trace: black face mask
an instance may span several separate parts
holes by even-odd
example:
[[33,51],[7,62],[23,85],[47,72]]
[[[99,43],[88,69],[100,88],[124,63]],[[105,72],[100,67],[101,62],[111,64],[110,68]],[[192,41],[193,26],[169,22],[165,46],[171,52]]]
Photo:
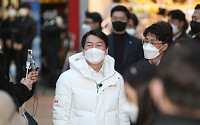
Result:
[[197,22],[192,20],[190,23],[191,28],[192,32],[196,34],[200,32],[200,23]]
[[118,32],[124,31],[126,27],[127,23],[126,23],[119,21],[114,21],[116,22],[112,22],[112,23],[114,30],[116,30]]

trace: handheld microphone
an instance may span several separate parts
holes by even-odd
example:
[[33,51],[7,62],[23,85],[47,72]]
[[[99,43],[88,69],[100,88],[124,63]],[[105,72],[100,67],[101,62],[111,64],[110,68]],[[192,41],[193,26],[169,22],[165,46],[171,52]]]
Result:
[[97,94],[98,92],[100,87],[102,87],[102,86],[101,82],[100,84],[97,84]]
[[102,87],[102,84],[98,84],[99,88]]

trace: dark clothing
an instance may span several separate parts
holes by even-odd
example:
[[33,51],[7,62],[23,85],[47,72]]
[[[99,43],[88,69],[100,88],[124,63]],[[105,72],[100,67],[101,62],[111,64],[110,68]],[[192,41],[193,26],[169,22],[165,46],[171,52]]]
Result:
[[17,27],[18,31],[15,37],[15,42],[23,44],[23,49],[31,49],[32,45],[33,38],[35,37],[36,33],[37,26],[35,21],[30,17],[29,16],[26,18],[19,17],[17,20]]
[[58,77],[56,71],[57,71],[58,61],[58,57],[61,46],[61,40],[60,36],[62,29],[63,28],[61,28],[54,23],[53,25],[49,25],[45,26],[44,31],[45,35],[44,33],[44,41],[43,45],[44,51],[47,56],[48,68],[49,69],[48,76],[48,82],[49,86],[54,87],[55,87],[56,83]]
[[17,26],[16,24],[16,20],[10,21],[8,18],[2,22],[0,31],[2,40],[3,40],[4,45],[3,50],[6,56],[6,63],[7,71],[9,71],[9,67],[12,59],[14,59],[14,54],[12,46],[10,49],[6,44],[6,41],[9,40],[11,40],[13,44],[14,37],[17,31],[16,26]]
[[25,101],[26,101],[30,99],[33,94],[35,88],[35,84],[34,82],[33,88],[30,92],[29,90],[24,84],[20,83],[15,84],[11,82],[9,82],[9,75],[7,71],[6,72],[5,63],[5,55],[1,53],[0,54],[0,81],[1,81],[0,85],[0,89],[5,91],[9,93],[13,99],[16,105],[17,110]]
[[27,53],[28,49],[23,49],[20,51],[15,51],[15,61],[17,73],[17,82],[19,83],[22,77],[23,79],[26,75],[26,63],[27,57],[28,51]]
[[189,45],[194,46],[195,43],[195,46],[200,46],[200,37],[198,36],[193,37],[195,38],[190,38],[185,41],[182,42],[185,43],[181,45],[184,46],[191,46]]
[[[181,45],[185,44],[186,41],[184,40],[191,38],[191,37],[187,35],[185,31],[183,31],[179,37],[174,40],[176,41],[173,41],[173,45],[177,43],[179,43]],[[188,40],[188,42],[189,42],[189,41]]]
[[61,28],[56,25],[56,23],[52,25],[45,26],[44,31],[44,46],[43,46],[44,48],[48,47],[52,49],[52,51],[59,51],[61,47],[61,41],[60,34],[62,30]]
[[153,125],[200,125],[200,119],[195,119],[187,117],[178,116],[174,116],[161,114],[161,115],[158,116],[155,121]]
[[[123,37],[125,37],[126,38],[119,38],[123,40],[124,39],[124,47],[119,46],[117,45],[115,46],[116,41],[114,40],[117,38],[113,38],[118,34],[110,33],[112,34],[108,35],[109,43],[109,55],[113,57],[115,60],[115,67],[116,71],[118,71],[122,75],[126,68],[127,68],[138,61],[142,59],[143,59],[143,54],[142,41],[139,39],[133,36],[131,36],[126,33],[125,33]],[[114,55],[118,52],[115,52],[119,50],[122,49],[123,51],[123,55],[121,55],[123,57],[118,57],[119,55]],[[120,65],[120,64],[123,64],[121,68]],[[117,61],[116,62],[116,58],[117,56]],[[117,42],[119,42],[118,40]],[[119,60],[120,59],[122,60]]]
[[114,43],[114,50],[117,50],[115,51],[114,52],[115,65],[115,69],[119,72],[123,72],[124,67],[123,63],[124,62],[120,60],[123,60],[124,50],[125,41],[124,43],[125,39],[126,41],[126,34],[118,35],[113,33],[114,38],[113,36],[115,42]]
[[155,78],[156,70],[156,66],[149,63],[149,60],[145,59],[143,59],[132,65],[127,69],[126,70],[123,77],[125,82],[126,82],[134,88],[137,92],[137,99],[139,108],[139,112],[136,123],[135,124],[131,123],[131,125],[152,125],[153,122],[156,117],[157,111],[157,110],[150,96],[149,91],[149,82],[154,76]]
[[21,17],[17,19],[17,27],[18,31],[15,36],[14,38],[15,42],[22,44],[23,44],[23,49],[20,51],[15,51],[16,57],[15,56],[15,61],[17,69],[17,82],[19,83],[21,79],[21,78],[25,77],[26,70],[25,65],[26,67],[27,53],[28,49],[31,49],[33,38],[35,37],[36,33],[36,23],[31,17],[23,18]]
[[198,36],[197,36],[193,38],[196,42],[200,43],[200,37]]

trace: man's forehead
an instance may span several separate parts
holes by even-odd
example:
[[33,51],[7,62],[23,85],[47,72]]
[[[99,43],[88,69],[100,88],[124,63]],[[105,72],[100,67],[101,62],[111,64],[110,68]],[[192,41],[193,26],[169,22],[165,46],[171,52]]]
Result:
[[196,9],[193,14],[193,16],[195,16],[200,17],[200,9]]
[[113,16],[119,17],[120,16],[125,16],[126,18],[126,13],[122,11],[115,11],[114,13],[113,11]]
[[94,35],[89,35],[86,39],[86,43],[104,43],[102,39]]

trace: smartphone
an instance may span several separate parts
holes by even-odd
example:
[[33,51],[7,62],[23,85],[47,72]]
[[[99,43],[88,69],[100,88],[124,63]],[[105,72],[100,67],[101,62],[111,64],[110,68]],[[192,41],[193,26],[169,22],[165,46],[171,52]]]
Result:
[[27,61],[30,62],[32,62],[32,50],[30,49],[28,49]]

